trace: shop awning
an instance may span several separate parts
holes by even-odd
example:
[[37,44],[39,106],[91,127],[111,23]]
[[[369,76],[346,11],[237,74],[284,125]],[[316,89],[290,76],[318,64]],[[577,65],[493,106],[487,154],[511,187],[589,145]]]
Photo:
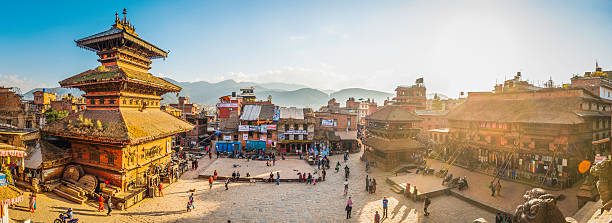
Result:
[[25,157],[26,155],[25,148],[11,145],[9,144],[4,143],[0,143],[0,157],[10,156],[15,157]]
[[6,185],[4,186],[0,186],[0,204],[4,205],[6,204],[7,205],[14,204],[22,202],[23,198],[23,192],[21,191],[17,188],[11,185]]
[[610,138],[609,137],[604,139],[593,141],[592,144],[595,145],[605,143],[606,143],[610,142]]

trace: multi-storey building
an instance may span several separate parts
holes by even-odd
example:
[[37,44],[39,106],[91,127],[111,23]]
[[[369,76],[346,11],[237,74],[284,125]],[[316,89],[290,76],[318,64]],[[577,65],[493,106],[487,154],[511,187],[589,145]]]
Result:
[[539,183],[544,181],[549,186],[571,186],[579,176],[576,171],[578,163],[583,160],[592,160],[595,153],[592,142],[610,137],[610,105],[592,92],[581,88],[538,88],[520,80],[520,72],[515,78],[496,86],[494,92],[470,92],[466,101],[450,112],[447,116],[450,125],[448,151],[441,152],[449,156],[461,154],[457,162],[470,166],[481,166],[483,171],[501,174],[506,177]]
[[609,78],[612,78],[612,71],[603,71],[601,67],[596,63],[595,71],[591,72],[585,72],[584,76],[575,76],[571,78],[571,87],[580,87],[588,90],[592,93],[596,95],[609,102],[612,102],[612,80]]
[[241,143],[242,147],[248,152],[249,152],[255,149],[262,150],[274,148],[276,147],[278,137],[277,132],[277,124],[279,120],[279,114],[278,107],[272,104],[246,104],[242,109],[240,120],[240,124],[238,127],[239,134],[238,139]]
[[51,101],[51,109],[54,111],[65,111],[69,113],[73,113],[84,110],[86,105],[85,106],[85,101],[83,97],[74,97],[73,95],[69,94],[64,96],[60,99]]
[[33,93],[34,99],[34,104],[38,106],[37,107],[41,113],[43,113],[50,108],[51,108],[51,103],[56,100],[57,95],[54,93],[49,92],[45,89],[44,88],[41,90],[36,91]]
[[189,115],[194,115],[199,113],[198,105],[190,102],[188,97],[186,97],[182,96],[178,98],[178,103],[168,105],[170,106],[180,110],[183,117],[184,118]]
[[349,109],[355,110],[358,114],[358,125],[363,126],[365,126],[366,122],[365,117],[371,114],[377,110],[377,104],[373,100],[368,98],[367,100],[360,99],[357,101],[352,97],[346,101],[346,108]]
[[299,153],[308,151],[313,148],[313,142],[316,121],[312,109],[308,108],[280,107],[280,117],[277,129],[278,133],[279,151],[283,153]]
[[34,104],[26,103],[22,100],[22,96],[16,93],[14,88],[10,88],[0,87],[0,124],[11,126],[18,128],[39,128],[44,120],[43,116],[39,113],[36,105]]
[[398,105],[403,105],[411,111],[418,110],[425,110],[427,101],[426,94],[426,88],[423,82],[423,78],[418,78],[415,82],[415,84],[410,86],[398,86],[395,90],[397,95],[393,99],[393,104]]

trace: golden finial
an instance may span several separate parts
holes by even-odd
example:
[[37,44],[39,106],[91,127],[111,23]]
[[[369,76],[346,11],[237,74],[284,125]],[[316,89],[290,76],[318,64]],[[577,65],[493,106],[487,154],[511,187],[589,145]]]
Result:
[[122,13],[124,18],[123,17],[123,22],[126,23],[127,19],[126,18],[127,10],[128,9],[124,8]]

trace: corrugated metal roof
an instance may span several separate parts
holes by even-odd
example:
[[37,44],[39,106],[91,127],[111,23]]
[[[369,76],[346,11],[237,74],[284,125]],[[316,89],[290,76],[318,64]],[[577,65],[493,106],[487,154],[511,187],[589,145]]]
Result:
[[259,105],[245,105],[242,111],[242,113],[240,117],[241,120],[251,121],[256,120],[258,120],[261,110],[261,106]]
[[285,107],[281,107],[280,110],[280,118],[283,119],[304,119],[304,109],[302,108],[291,107],[289,108]]

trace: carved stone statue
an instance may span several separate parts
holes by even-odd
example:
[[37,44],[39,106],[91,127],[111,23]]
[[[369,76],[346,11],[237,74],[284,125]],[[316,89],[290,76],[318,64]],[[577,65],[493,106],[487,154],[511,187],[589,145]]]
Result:
[[556,199],[554,195],[548,194],[545,190],[538,188],[534,188],[534,189],[527,191],[523,197],[526,201],[523,205],[519,205],[516,209],[514,214],[519,223],[568,223],[562,213],[556,205]]
[[610,210],[612,207],[612,160],[604,160],[593,166],[590,171],[592,175],[598,178],[596,185],[603,205],[602,210]]

